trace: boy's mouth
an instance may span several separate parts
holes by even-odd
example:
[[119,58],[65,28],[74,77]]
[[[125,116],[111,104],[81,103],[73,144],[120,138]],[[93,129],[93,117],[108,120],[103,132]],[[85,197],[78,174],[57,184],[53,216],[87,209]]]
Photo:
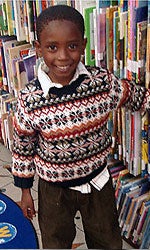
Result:
[[70,67],[70,65],[65,65],[67,66],[56,66],[59,70],[64,72],[68,70]]

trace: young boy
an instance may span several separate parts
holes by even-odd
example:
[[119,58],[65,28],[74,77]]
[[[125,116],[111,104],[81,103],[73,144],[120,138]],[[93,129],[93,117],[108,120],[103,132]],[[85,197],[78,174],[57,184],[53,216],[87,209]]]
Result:
[[111,135],[107,128],[107,123],[110,112],[125,105],[133,110],[150,109],[150,91],[142,87],[137,87],[125,80],[121,81],[105,69],[85,66],[80,61],[86,46],[86,38],[84,38],[84,21],[82,15],[72,7],[62,5],[50,7],[42,12],[37,19],[37,39],[36,44],[37,54],[44,59],[38,70],[38,78],[29,83],[19,94],[17,110],[14,123],[13,173],[16,186],[22,188],[22,197],[21,204],[24,215],[31,220],[36,215],[30,189],[32,185],[35,172],[39,175],[39,206],[38,210],[39,222],[42,236],[43,248],[55,249],[71,248],[76,233],[75,229],[74,218],[77,211],[81,212],[87,247],[94,249],[121,249],[122,245],[112,182],[106,165],[112,142]]

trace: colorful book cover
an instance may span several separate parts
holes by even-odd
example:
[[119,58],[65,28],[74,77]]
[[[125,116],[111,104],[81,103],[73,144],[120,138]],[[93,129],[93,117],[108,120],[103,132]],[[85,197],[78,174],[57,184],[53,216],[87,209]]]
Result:
[[111,6],[113,7],[106,8],[106,47],[107,63],[107,67],[112,73],[113,71],[113,12],[118,10],[116,6]]
[[5,38],[9,36],[0,36],[0,66],[1,76],[1,80],[0,84],[5,90],[9,90],[4,88],[6,87],[4,86],[7,86],[7,75],[5,63],[4,52],[2,42],[3,39],[7,39]]
[[147,175],[148,158],[148,113],[146,112],[142,117],[142,123],[141,138],[141,153],[142,151],[141,156],[142,164],[141,168],[142,176],[145,177],[143,176]]
[[26,42],[30,42],[29,35],[29,27],[28,20],[27,5],[27,1],[26,0],[22,0],[23,2],[24,7],[23,11],[24,19],[23,18],[25,33],[25,38]]
[[130,130],[130,148],[129,161],[129,165],[128,163],[129,169],[131,174],[134,174],[134,157],[135,151],[134,153],[135,138],[135,132],[134,134],[135,126],[135,120],[134,113],[131,113],[131,117]]
[[19,55],[20,53],[20,58],[22,59],[30,54],[31,45],[30,43],[30,47],[26,48],[20,50]]
[[134,220],[135,222],[136,217],[138,212],[141,207],[143,201],[148,200],[150,196],[150,191],[144,194],[139,196],[140,197],[133,198],[134,204],[134,208],[129,224],[127,225],[127,229],[125,237],[128,239],[129,238],[131,234],[131,230],[133,230]]
[[132,72],[134,69],[135,68],[133,63],[134,57],[133,44],[134,36],[133,29],[134,25],[135,15],[136,0],[128,0],[128,50],[127,67],[127,78],[128,80],[132,80]]
[[142,185],[140,184],[144,182],[147,180],[141,177],[142,176],[135,177],[134,178],[132,174],[132,178],[128,178],[128,176],[122,180],[121,181],[121,187],[118,194],[117,205],[118,209],[120,207],[121,209],[122,197],[124,197],[125,193],[132,188],[133,189],[138,185]]
[[97,62],[99,67],[101,66],[105,68],[106,66],[106,10],[105,8],[102,8],[99,10],[99,14],[97,14],[97,58],[98,62]]
[[8,52],[10,61],[10,80],[15,89],[17,89],[17,84],[18,86],[17,82],[16,71],[15,63],[19,58],[20,60],[21,55],[21,51],[24,51],[24,49],[28,49],[28,52],[30,47],[31,49],[31,44],[28,43],[26,44],[19,45],[11,48],[8,48]]
[[120,78],[123,79],[121,78],[126,78],[125,71],[125,60],[126,58],[124,57],[127,57],[124,52],[124,50],[126,51],[127,49],[125,47],[125,41],[126,37],[125,30],[125,23],[127,20],[128,16],[128,12],[126,10],[125,12],[121,12],[120,15]]
[[121,187],[121,181],[123,177],[129,174],[130,176],[130,174],[128,170],[129,169],[123,169],[125,170],[121,170],[119,173],[116,185],[115,192],[115,196],[117,200],[119,190]]
[[136,74],[137,68],[136,70],[137,65],[136,60],[136,46],[137,28],[137,23],[142,21],[147,20],[148,8],[147,6],[136,8],[136,1],[132,0],[134,1],[129,1],[128,9],[129,7],[128,14],[129,34],[129,41],[128,45],[129,45],[128,57],[130,68],[128,68],[130,73],[129,72],[130,79],[128,80],[135,80],[136,78]]
[[125,169],[125,167],[122,163],[121,165],[121,161],[117,162],[119,163],[114,163],[111,165],[109,165],[109,169],[112,176],[112,177],[118,175],[119,177],[120,172]]
[[138,84],[144,84],[145,86],[146,72],[145,66],[146,64],[146,57],[147,39],[147,21],[137,22],[137,34],[136,38],[137,42],[136,57],[137,65],[136,82]]
[[15,18],[14,4],[13,0],[12,1],[12,23],[14,34],[15,35],[16,35],[16,31]]
[[[132,241],[133,242],[135,237],[137,237],[137,228],[140,220],[141,214],[140,212],[143,206],[143,203],[147,202],[148,200],[149,202],[149,196],[148,199],[144,200],[141,204],[140,208],[137,210],[137,214],[133,223],[132,230],[131,229],[131,234],[130,238]],[[150,184],[148,180],[147,182],[143,183],[139,189],[141,189],[140,193],[134,196],[135,197],[139,197],[145,194],[149,193],[150,189]]]
[[121,120],[122,116],[122,110],[123,109],[119,108],[117,114],[117,119],[118,117],[117,121],[118,119],[117,130],[118,144],[118,156],[120,161],[124,160],[123,159],[123,151],[122,136],[122,118]]
[[41,13],[42,9],[41,2],[40,0],[35,0],[36,6],[36,10],[37,16]]
[[1,36],[0,39],[1,55],[1,59],[2,59],[1,63],[2,69],[3,85],[5,86],[5,90],[8,90],[10,86],[9,85],[9,69],[8,71],[9,67],[9,59],[8,48],[13,46],[17,43],[16,36],[9,36],[5,35],[7,36]]
[[135,200],[137,198],[132,197],[130,203],[130,207],[129,205],[128,212],[126,217],[126,221],[125,219],[124,224],[121,232],[122,236],[125,236],[125,238],[129,227],[129,224],[132,218],[134,212],[135,206],[136,205]]
[[14,117],[12,112],[10,111],[8,114],[7,119],[8,133],[8,148],[11,152],[12,151],[13,145],[13,133],[14,129],[12,128],[14,128],[13,123],[13,117]]
[[119,13],[126,12],[128,9],[128,0],[118,0],[118,5]]
[[94,40],[95,40],[94,44],[95,48],[94,47],[95,53],[95,65],[98,66],[98,17],[97,10],[95,7],[93,10],[93,23],[94,29],[93,27],[94,33]]
[[134,229],[134,234],[133,232],[134,236],[133,241],[134,244],[138,244],[139,245],[140,234],[142,230],[142,228],[144,224],[144,222],[146,218],[148,211],[148,210],[150,207],[150,201],[144,201],[139,212],[140,213],[140,217],[139,222],[136,229]]
[[[146,56],[146,78],[145,82],[146,88],[150,88],[150,41],[149,43],[150,39],[150,18],[149,16],[149,21],[147,22],[149,22],[147,26],[147,41]],[[149,15],[150,17],[150,14]]]
[[35,75],[36,60],[36,56],[34,53],[33,55],[29,55],[29,56],[23,58],[25,69],[27,74],[27,78],[29,82],[30,81],[34,79]]
[[14,13],[15,17],[15,22],[16,32],[17,40],[20,41],[24,41],[26,38],[25,32],[24,21],[24,1],[22,0],[13,0]]
[[4,35],[5,33],[8,29],[6,17],[6,13],[5,9],[6,11],[6,7],[5,3],[1,2],[0,3],[0,31],[1,35]]
[[26,0],[26,4],[27,16],[28,29],[29,35],[29,40],[31,44],[35,39],[35,33],[34,18],[34,14],[33,5],[33,1],[29,0]]
[[80,6],[81,8],[80,3],[79,1],[74,1],[74,5],[75,9],[77,9],[80,13]]
[[135,113],[134,111],[134,151],[133,168],[133,175],[136,176],[140,174],[141,174],[141,128],[142,130],[141,123],[141,115],[140,111],[136,111]]
[[119,217],[119,223],[120,227],[122,230],[122,235],[124,234],[125,230],[125,226],[126,218],[127,218],[131,203],[133,198],[138,197],[140,195],[142,187],[136,186],[138,187],[134,187],[136,188],[132,190],[132,189],[127,191],[126,194],[125,200],[123,206],[122,205],[121,211]]
[[78,5],[79,9],[78,9],[80,13],[84,16],[84,9],[87,8],[95,7],[96,9],[96,0],[87,0],[85,1],[81,0],[79,0],[74,2],[78,2]]
[[136,6],[137,8],[140,7],[148,6],[148,2],[150,1],[144,0],[136,0]]
[[117,139],[118,141],[117,134],[117,125],[118,127],[117,120],[117,112],[115,109],[112,113],[112,119],[113,123],[112,132],[112,144],[111,149],[112,159],[118,160],[118,143]]
[[87,43],[85,53],[85,64],[88,65],[92,66],[95,65],[95,47],[94,30],[93,15],[93,11],[95,7],[90,7],[88,8],[84,8],[84,12],[85,26],[86,27],[85,30],[85,35],[87,38]]
[[46,0],[41,0],[41,5],[43,11],[45,9],[48,8],[48,1]]
[[124,78],[128,79],[127,78],[128,70],[127,72],[128,61],[128,20],[125,20],[124,31],[125,36],[123,37],[125,38],[124,41]]
[[[33,10],[33,24],[34,28],[33,26],[34,31],[34,35],[36,41],[37,40],[36,31],[36,23],[37,17],[36,4],[36,0],[34,0],[33,2],[32,0]],[[42,9],[43,11],[46,7],[47,6],[48,8],[48,4],[47,1],[42,1]]]
[[[137,65],[137,57],[136,59],[137,53],[137,25],[138,23],[143,21],[147,21],[148,11],[148,7],[146,6],[142,6],[144,7],[135,8],[134,11],[134,15],[133,15],[135,19],[133,21],[133,37],[132,41],[133,53],[133,59],[132,59],[134,63],[135,67],[134,66],[134,70],[132,70],[132,80],[136,81],[136,74],[138,70],[137,67],[138,63]],[[140,48],[140,53],[143,53],[142,49],[143,49],[145,45],[145,49],[146,47],[146,38],[144,38],[143,36],[143,48]],[[145,57],[144,61],[146,61],[146,54]],[[146,36],[147,38],[147,30],[146,32]],[[144,66],[145,68],[145,64],[144,62]],[[145,83],[145,80],[144,81]]]
[[26,71],[23,59],[19,59],[21,60],[17,60],[16,63],[16,74],[18,83],[18,87],[17,91],[19,91],[27,84],[28,80]]
[[118,0],[110,0],[110,6],[118,6]]
[[150,112],[148,112],[148,174],[150,174]]
[[126,145],[125,144],[126,152],[126,161],[127,167],[130,162],[130,157],[129,159],[130,151],[130,144],[131,132],[130,134],[131,128],[130,129],[131,123],[131,112],[130,110],[126,110],[125,113],[125,131],[126,131],[125,135],[125,139]]
[[149,210],[146,217],[145,221],[144,230],[142,236],[142,241],[140,246],[138,247],[141,249],[148,249],[150,245],[150,239],[149,235],[150,229],[150,208]]
[[24,43],[26,44],[17,45],[14,47],[8,48],[8,52],[10,57],[10,59],[22,57],[21,56],[24,50],[28,49],[28,52],[31,47],[31,44],[27,43]]
[[7,113],[5,113],[1,115],[1,125],[2,137],[4,145],[7,147],[7,129],[5,123],[6,125],[5,121],[7,118]]
[[11,61],[11,81],[13,88],[15,97],[16,96],[19,94],[17,93],[18,87],[18,81],[16,71],[16,61],[19,59],[17,58],[13,58]]
[[122,140],[122,154],[123,160],[124,166],[125,164],[126,160],[125,162],[126,152],[126,136],[125,121],[125,109],[123,106],[121,109],[121,120],[122,128],[121,132]]
[[118,77],[120,77],[120,18],[119,13],[118,11],[114,11],[113,16],[113,73]]
[[12,8],[13,6],[12,5],[12,1],[8,0],[5,0],[6,8],[7,19],[8,27],[8,33],[9,35],[13,35],[14,33],[14,29],[12,19],[12,10],[13,12]]
[[100,12],[98,11],[102,8],[105,8],[110,7],[110,3],[111,5],[110,0],[96,0],[96,8],[98,13]]
[[125,195],[124,202],[123,202],[121,207],[120,209],[119,216],[118,221],[119,219],[119,225],[121,229],[121,233],[123,234],[124,229],[123,227],[125,223],[125,217],[124,219],[126,212],[126,210],[129,211],[130,204],[132,200],[133,194],[132,195],[129,193],[137,192],[137,190],[131,191],[133,190],[129,190],[129,191],[125,193]]

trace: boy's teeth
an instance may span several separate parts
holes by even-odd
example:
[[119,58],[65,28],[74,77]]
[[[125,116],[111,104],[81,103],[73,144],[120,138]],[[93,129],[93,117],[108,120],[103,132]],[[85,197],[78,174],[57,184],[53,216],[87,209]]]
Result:
[[69,67],[67,66],[59,66],[57,67],[63,70],[65,70]]

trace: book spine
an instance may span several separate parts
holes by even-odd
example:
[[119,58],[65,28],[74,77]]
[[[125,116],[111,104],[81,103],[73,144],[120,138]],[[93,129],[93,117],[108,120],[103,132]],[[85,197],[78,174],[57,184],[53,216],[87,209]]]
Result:
[[142,173],[141,173],[143,177],[146,175],[147,175],[147,171],[148,159],[148,113],[144,113],[146,114],[142,117],[142,133],[141,131],[142,136],[141,134],[142,145],[141,149],[142,153]]
[[128,0],[128,50],[127,67],[127,76],[128,80],[132,80],[132,71],[134,66],[133,63],[133,18],[134,10],[136,2],[135,0]]
[[85,52],[85,64],[90,65],[90,66],[95,65],[95,58],[94,41],[94,31],[93,14],[93,9],[96,7],[88,7],[90,8],[85,8],[84,11],[85,24],[86,28],[85,34],[87,38],[87,44]]
[[120,62],[120,29],[119,25],[120,19],[118,11],[114,11],[113,16],[113,73],[118,77],[120,77],[120,64],[119,66]]
[[17,40],[20,41],[24,41],[26,38],[25,34],[24,21],[23,22],[24,18],[24,3],[23,5],[24,1],[22,0],[17,0],[19,1],[13,0],[14,13],[15,17],[15,22],[16,30]]
[[150,176],[150,112],[148,112],[148,173]]
[[7,16],[8,28],[8,33],[9,35],[13,35],[14,33],[13,25],[12,18],[12,1],[8,0],[5,1],[6,5],[6,12]]
[[124,52],[125,50],[126,52],[125,43],[125,39],[128,39],[126,38],[125,29],[125,23],[127,20],[127,11],[125,12],[121,12],[120,15],[120,25],[119,23],[120,27],[120,76],[121,80],[123,78],[125,78],[125,62],[126,56]]
[[133,172],[134,176],[136,176],[140,174],[141,174],[141,115],[139,111],[135,111],[137,112],[134,112],[134,153],[133,168]]
[[102,8],[100,10],[99,8],[99,13],[97,19],[97,39],[98,37],[97,44],[97,54],[98,66],[106,67],[106,9]]

